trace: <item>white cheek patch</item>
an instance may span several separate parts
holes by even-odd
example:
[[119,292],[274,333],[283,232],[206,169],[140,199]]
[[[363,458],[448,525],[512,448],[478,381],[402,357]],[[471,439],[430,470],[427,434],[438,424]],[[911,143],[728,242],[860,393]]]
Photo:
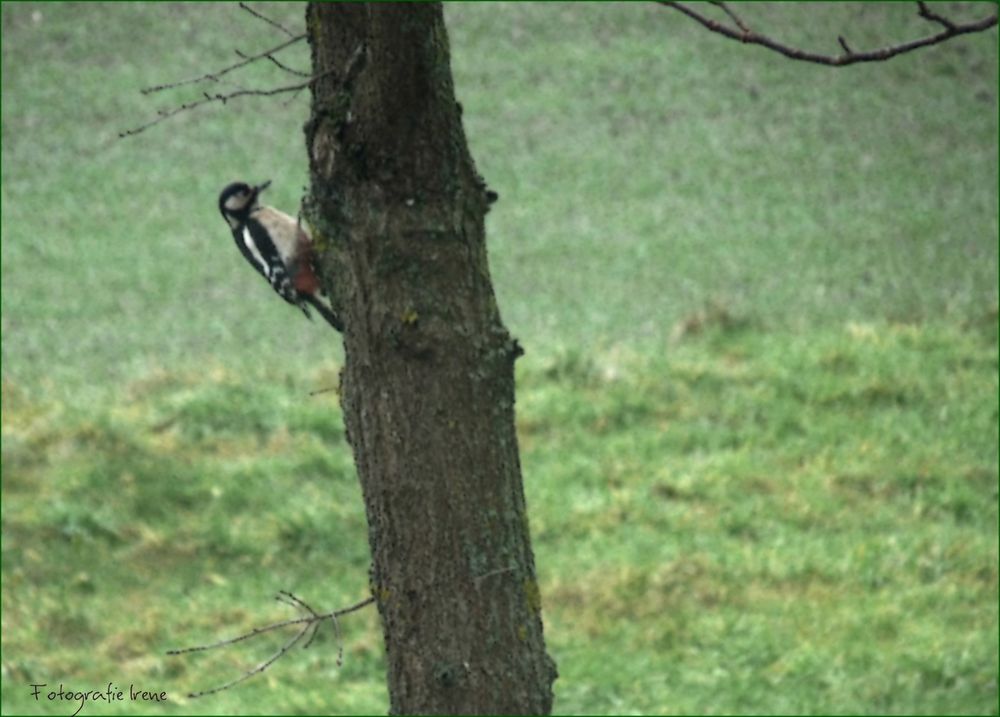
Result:
[[224,206],[229,212],[235,212],[243,209],[247,204],[247,198],[245,194],[238,194],[230,197],[225,201]]

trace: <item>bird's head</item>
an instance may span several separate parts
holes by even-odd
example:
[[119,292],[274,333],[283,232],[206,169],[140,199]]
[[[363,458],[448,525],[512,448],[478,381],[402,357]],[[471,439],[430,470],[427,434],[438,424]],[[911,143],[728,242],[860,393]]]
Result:
[[224,188],[219,197],[219,208],[221,213],[232,228],[236,229],[245,222],[249,214],[257,205],[258,195],[272,183],[268,180],[259,185],[251,186],[242,182],[237,182],[230,184]]

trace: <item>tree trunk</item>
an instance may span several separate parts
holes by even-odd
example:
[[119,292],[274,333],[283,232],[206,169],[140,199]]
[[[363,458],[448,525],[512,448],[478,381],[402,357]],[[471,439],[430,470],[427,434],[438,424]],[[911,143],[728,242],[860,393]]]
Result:
[[305,127],[312,191],[306,207],[334,305],[345,322],[345,365],[341,375],[341,404],[365,499],[372,559],[370,582],[382,618],[388,666],[388,684],[392,713],[549,713],[556,667],[545,652],[538,588],[530,542],[514,421],[514,362],[521,350],[501,323],[487,266],[484,219],[491,198],[469,154],[453,89],[447,36],[440,4],[308,4],[307,27],[315,75],[311,118]]

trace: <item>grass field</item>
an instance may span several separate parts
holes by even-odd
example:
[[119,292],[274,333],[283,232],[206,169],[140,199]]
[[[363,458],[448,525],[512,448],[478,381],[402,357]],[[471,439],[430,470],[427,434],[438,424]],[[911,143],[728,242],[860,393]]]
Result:
[[[488,218],[492,270],[503,317],[528,351],[518,365],[518,425],[549,648],[559,665],[555,709],[559,713],[998,713],[997,31],[875,66],[831,70],[799,64],[716,37],[655,4],[478,4],[447,5],[456,85],[478,167],[501,198]],[[289,714],[383,712],[387,709],[380,628],[371,610],[345,619],[343,668],[330,633],[238,688],[192,702],[182,695],[232,678],[276,649],[277,638],[198,657],[167,658],[164,650],[220,638],[294,614],[272,598],[282,587],[327,610],[365,596],[368,558],[363,508],[335,394],[308,393],[335,384],[342,354],[336,337],[282,305],[236,254],[215,206],[218,190],[232,179],[274,180],[271,202],[294,209],[307,179],[301,134],[307,98],[239,102],[186,114],[125,142],[116,134],[199,92],[140,96],[140,87],[202,74],[283,37],[233,4],[3,4],[2,294],[3,425],[2,712],[69,715],[77,705],[32,698],[32,683],[85,691],[115,685],[169,693],[168,703],[87,704],[81,714]],[[928,32],[911,5],[753,5],[746,16],[784,39],[835,52],[838,33],[859,49]],[[277,67],[256,67],[223,88],[287,83]],[[292,27],[302,26],[302,6],[255,4]],[[969,19],[985,10],[948,2],[943,9]],[[305,68],[307,47],[281,57]]]

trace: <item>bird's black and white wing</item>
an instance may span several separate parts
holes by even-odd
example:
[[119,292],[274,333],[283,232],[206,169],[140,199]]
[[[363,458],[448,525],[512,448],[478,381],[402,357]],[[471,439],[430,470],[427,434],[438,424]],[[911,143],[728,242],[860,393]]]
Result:
[[240,230],[234,231],[234,238],[239,249],[248,262],[267,280],[278,294],[289,303],[302,308],[300,298],[293,285],[287,268],[282,260],[267,231],[257,222],[251,218]]

